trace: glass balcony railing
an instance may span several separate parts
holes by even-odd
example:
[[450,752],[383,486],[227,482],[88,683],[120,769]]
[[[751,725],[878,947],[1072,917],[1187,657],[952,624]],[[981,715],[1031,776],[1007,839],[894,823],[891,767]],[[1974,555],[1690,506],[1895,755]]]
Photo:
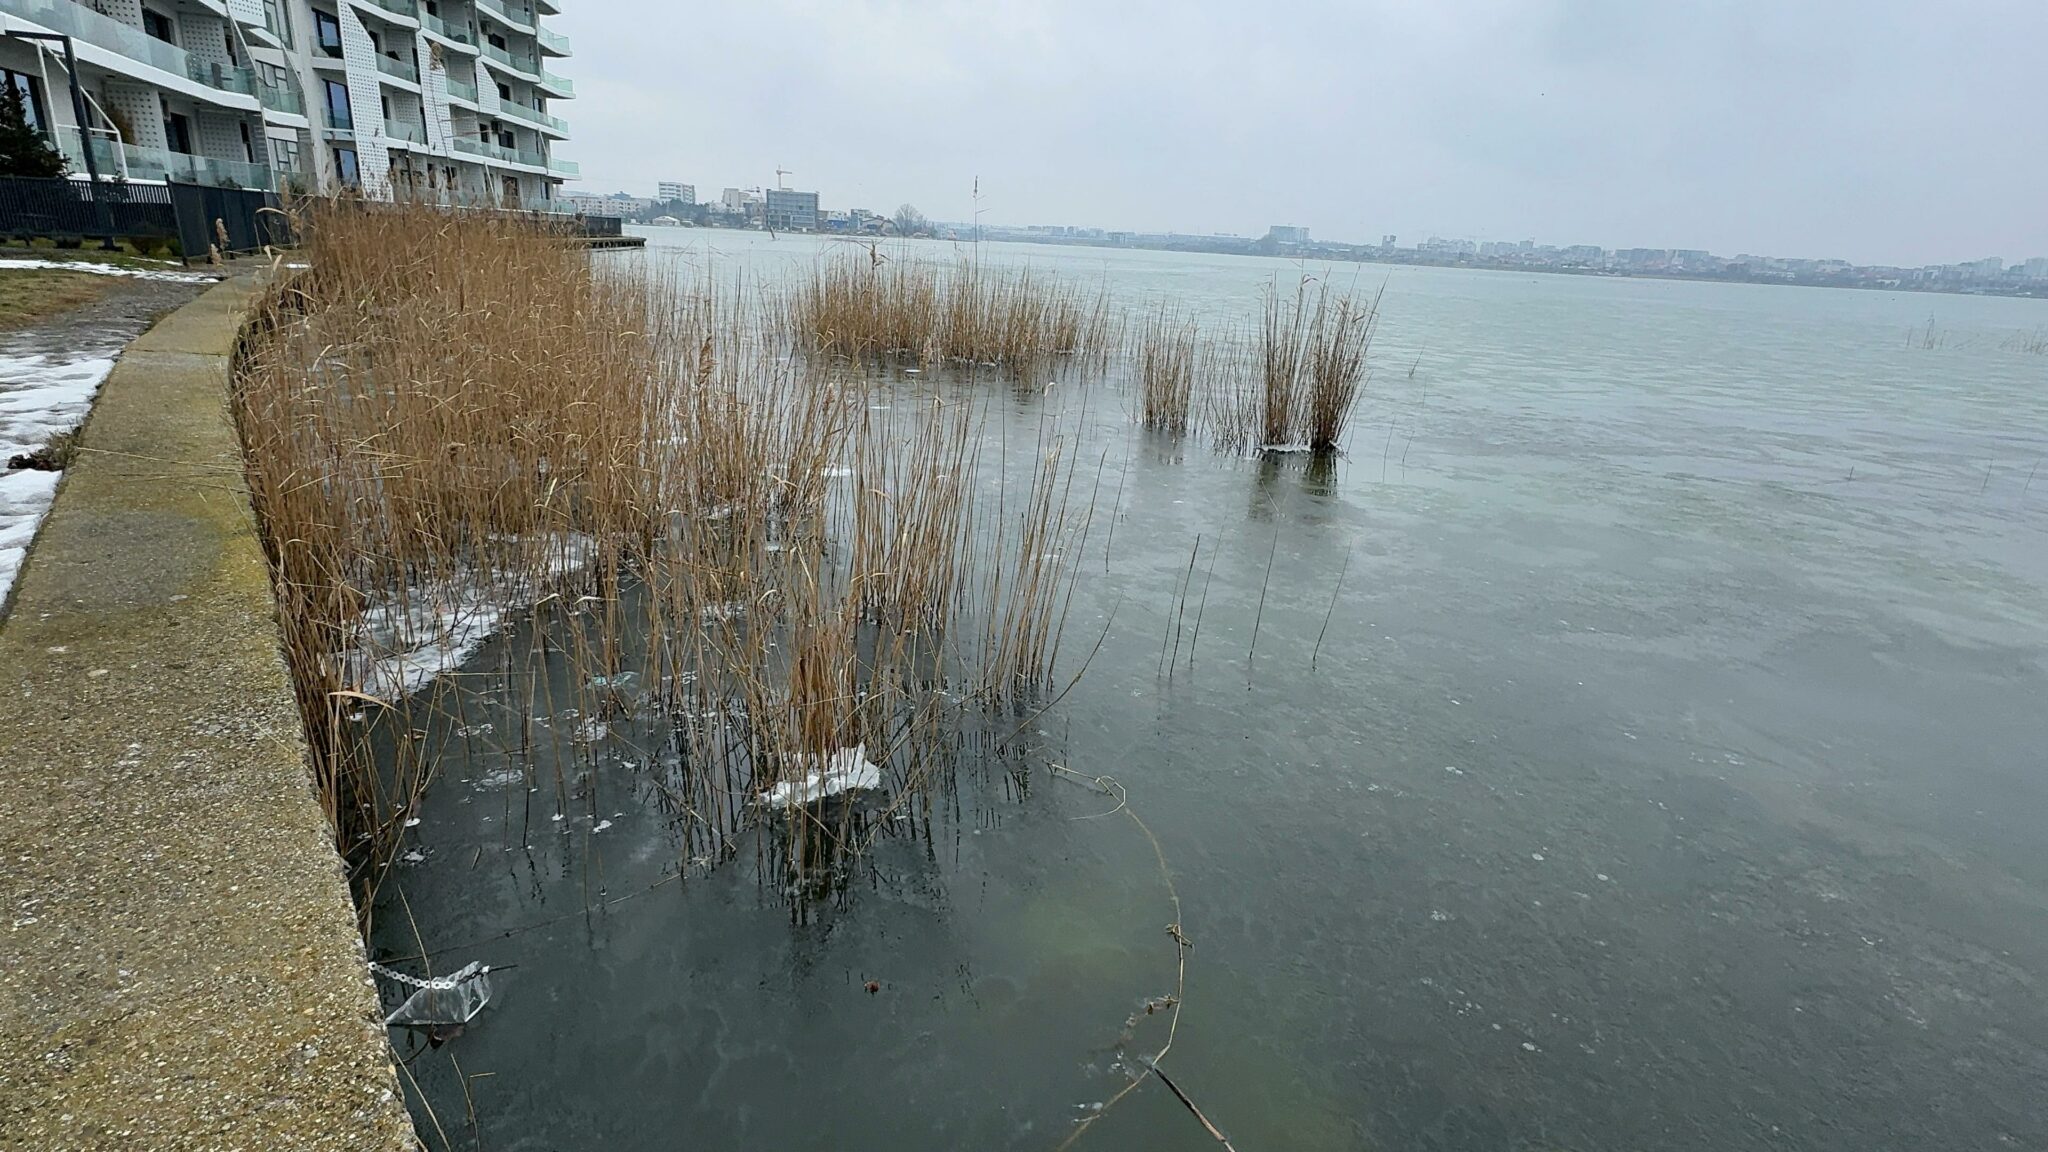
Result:
[[463,79],[451,72],[446,74],[445,79],[447,90],[451,96],[475,104],[479,102],[479,93],[476,83]]
[[30,21],[124,55],[131,59],[180,75],[188,75],[189,59],[182,49],[147,34],[142,29],[99,14],[73,0],[0,0],[0,13]]
[[[147,181],[173,181],[221,187],[269,190],[273,182],[268,166],[118,143],[108,137],[96,136],[92,138],[94,164],[103,179],[119,177]],[[83,177],[88,174],[76,132],[61,133],[60,146],[76,176]]]
[[254,96],[259,85],[250,69],[201,64],[177,46],[155,38],[140,28],[100,14],[74,0],[0,0],[0,14],[29,21],[119,54],[137,62],[231,92]]
[[212,87],[254,97],[261,85],[250,68],[243,67],[229,67],[216,64],[204,64],[188,57],[187,75],[194,80]]
[[506,3],[502,0],[474,0],[478,9],[489,12],[514,27],[522,30],[531,31],[535,24],[535,17],[532,11],[522,5]]
[[561,97],[569,98],[574,96],[574,85],[569,79],[543,69],[539,69],[539,83]]
[[414,20],[418,20],[419,12],[416,0],[368,0],[375,6],[393,14]]
[[535,35],[543,51],[553,55],[566,57],[573,54],[568,37],[552,31],[544,27],[536,26]]
[[[93,163],[100,177],[105,178],[121,175],[123,168],[118,142],[103,135],[92,135],[90,139]],[[71,176],[81,178],[89,176],[90,172],[82,150],[78,132],[74,129],[59,130],[57,144],[68,163]]]
[[547,163],[547,167],[550,172],[559,175],[574,177],[580,175],[580,163],[573,161],[550,158]]
[[500,114],[531,124],[549,128],[566,136],[569,126],[566,121],[539,110],[508,102],[501,102],[499,106]]
[[420,125],[390,118],[385,119],[385,136],[390,139],[406,141],[418,145],[425,145],[425,129]]
[[384,55],[379,55],[375,58],[378,69],[385,74],[413,83],[418,83],[418,73],[416,67],[409,61]]
[[447,40],[474,48],[477,42],[477,35],[468,26],[454,24],[430,13],[423,13],[421,17],[422,25],[429,31]]
[[271,175],[267,166],[123,144],[130,179],[174,180],[224,187],[267,189],[271,187]]
[[525,78],[536,80],[543,74],[538,62],[530,56],[516,56],[504,49],[486,42],[480,46],[486,58],[511,69]]
[[467,136],[457,136],[453,142],[456,151],[504,162],[543,168],[550,166],[546,155],[536,150],[509,148],[490,142]]
[[264,107],[271,110],[296,115],[305,115],[305,108],[303,98],[297,89],[288,85],[279,85],[259,84],[257,94]]

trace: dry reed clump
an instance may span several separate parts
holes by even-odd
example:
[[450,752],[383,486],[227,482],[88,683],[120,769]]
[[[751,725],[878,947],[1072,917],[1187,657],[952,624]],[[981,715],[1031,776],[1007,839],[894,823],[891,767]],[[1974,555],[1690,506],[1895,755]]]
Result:
[[1114,343],[1115,326],[1104,293],[1088,294],[1074,286],[1022,269],[993,269],[965,260],[948,266],[920,260],[891,260],[876,254],[823,260],[794,288],[781,319],[792,344],[807,351],[854,358],[903,357],[928,365],[961,364],[1027,370],[1058,358],[1100,361]]
[[1377,325],[1380,294],[1364,300],[1351,292],[1338,293],[1324,280],[1311,293],[1308,278],[1302,278],[1291,297],[1283,295],[1275,284],[1268,287],[1259,329],[1256,386],[1259,445],[1269,448],[1303,446],[1321,454],[1335,450],[1366,381],[1368,356]]
[[1175,435],[1185,435],[1191,427],[1199,341],[1196,325],[1163,304],[1142,322],[1137,333],[1136,363],[1141,405],[1141,422],[1148,428]]
[[286,646],[330,819],[366,898],[431,774],[412,719],[471,706],[443,673],[514,623],[526,646],[499,644],[495,667],[457,672],[518,703],[517,750],[554,742],[557,763],[582,755],[550,720],[573,714],[580,726],[632,716],[665,729],[676,767],[658,785],[719,849],[780,794],[799,867],[806,843],[846,844],[843,827],[819,839],[821,821],[849,819],[850,807],[810,804],[839,774],[886,779],[902,795],[921,787],[966,699],[1000,704],[1048,681],[1087,517],[1069,510],[1072,474],[1062,437],[1042,435],[1037,476],[1022,510],[977,507],[980,419],[969,405],[926,400],[891,420],[866,403],[866,384],[769,348],[742,294],[610,271],[528,219],[324,200],[298,210],[309,271],[275,287],[237,356],[236,408],[279,601]]

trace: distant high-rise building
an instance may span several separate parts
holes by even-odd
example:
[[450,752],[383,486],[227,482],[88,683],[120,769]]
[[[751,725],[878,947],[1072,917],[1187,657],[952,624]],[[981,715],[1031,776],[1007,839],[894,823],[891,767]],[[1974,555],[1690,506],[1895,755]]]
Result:
[[793,231],[815,231],[819,225],[818,194],[778,188],[766,190],[765,216],[766,226],[772,230]]
[[721,193],[719,202],[723,210],[729,213],[745,213],[750,202],[759,199],[744,189],[733,187],[727,187]]
[[1267,239],[1279,244],[1305,244],[1309,242],[1309,231],[1307,227],[1284,225],[1274,225],[1269,228]]
[[583,193],[564,193],[558,199],[560,204],[570,211],[591,216],[637,217],[650,213],[660,202],[643,197],[633,197],[621,192],[605,196]]
[[2041,280],[2048,279],[2048,257],[2036,257],[2025,260],[2024,267],[2026,277],[2031,280]]
[[657,184],[657,199],[666,202],[680,201],[686,204],[694,205],[696,201],[695,185],[678,182],[662,181]]
[[1397,246],[1397,234],[1384,234],[1381,243],[1381,248],[1391,250]]

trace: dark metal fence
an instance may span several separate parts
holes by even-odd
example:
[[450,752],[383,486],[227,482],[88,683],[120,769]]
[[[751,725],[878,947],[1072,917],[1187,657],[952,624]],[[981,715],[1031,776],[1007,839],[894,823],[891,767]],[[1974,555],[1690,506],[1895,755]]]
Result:
[[180,233],[170,188],[160,185],[106,183],[96,191],[86,183],[60,178],[0,178],[0,232],[18,240],[36,239],[137,238],[168,241]]
[[290,241],[285,215],[275,210],[280,202],[273,193],[174,183],[168,185],[177,214],[182,249],[189,260],[213,246],[220,246],[224,252],[246,252],[268,245],[287,245]]
[[280,204],[275,193],[194,185],[0,177],[0,235],[15,240],[47,239],[69,241],[126,239],[146,248],[167,247],[174,239],[185,260],[201,259],[225,237],[224,251],[239,252],[290,242],[283,215],[263,210]]
[[620,237],[623,233],[622,218],[605,216],[580,216],[580,235],[587,238]]

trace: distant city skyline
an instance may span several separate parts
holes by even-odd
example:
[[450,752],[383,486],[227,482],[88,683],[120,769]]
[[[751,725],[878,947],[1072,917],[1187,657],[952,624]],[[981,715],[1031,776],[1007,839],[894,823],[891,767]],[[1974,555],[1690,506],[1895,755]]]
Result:
[[1195,0],[1180,3],[987,5],[941,0],[915,7],[860,0],[820,8],[787,0],[705,6],[614,0],[565,7],[557,22],[577,43],[580,92],[572,151],[588,185],[649,190],[658,179],[773,186],[777,167],[833,202],[887,211],[907,199],[936,219],[972,219],[977,176],[984,220],[1097,222],[1150,230],[1254,232],[1281,221],[1330,237],[1443,236],[1810,255],[1899,266],[2048,253],[2048,216],[2037,204],[2048,179],[2048,137],[2024,48],[2048,35],[2048,5],[2014,0],[1957,0],[1934,19],[1910,0],[1735,0],[1719,5],[1658,5],[1629,0],[1367,0],[1251,6]]
[[[983,220],[978,222],[984,231],[1003,234],[1055,229],[1131,236],[1254,241],[1268,235],[1283,243],[1392,248],[1449,253],[1459,245],[1470,245],[1472,255],[1484,257],[1506,255],[1489,249],[1531,248],[1569,251],[1590,250],[1601,253],[1652,252],[1713,257],[1723,261],[1759,258],[1780,262],[1896,269],[1967,268],[1994,275],[2006,269],[2023,269],[2029,279],[2048,280],[2048,256],[2016,253],[1993,253],[1911,264],[1856,261],[1837,256],[1791,252],[1722,252],[1703,248],[1641,245],[1619,245],[1584,240],[1564,241],[1524,237],[1514,240],[1484,239],[1470,235],[1438,235],[1402,237],[1397,233],[1350,237],[1315,235],[1315,229],[1293,224],[1269,224],[1259,231],[1187,230],[1109,227],[1093,224]],[[640,210],[681,198],[687,202],[716,203],[718,196],[697,193],[698,187],[758,195],[779,191],[772,186],[742,186],[664,178],[648,182],[656,189],[652,197],[624,189],[602,192],[578,186],[565,192],[565,200],[593,205],[602,200],[622,200]],[[828,193],[805,190],[801,194],[819,197],[810,207],[815,214],[864,210],[887,217],[903,202],[922,208],[915,199],[871,204],[836,203]],[[933,218],[933,224],[952,230],[975,227],[977,221]],[[1408,241],[1404,246],[1388,242],[1397,238]],[[671,195],[671,191],[701,198]]]

